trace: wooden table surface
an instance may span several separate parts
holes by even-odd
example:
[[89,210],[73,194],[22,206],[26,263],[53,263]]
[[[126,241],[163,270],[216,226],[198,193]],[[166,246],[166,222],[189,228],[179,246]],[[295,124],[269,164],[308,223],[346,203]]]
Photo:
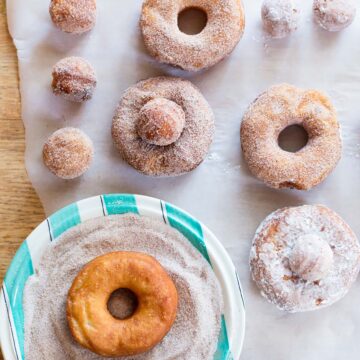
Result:
[[[24,153],[25,149],[24,130],[21,114],[16,52],[7,28],[5,0],[0,0],[0,283],[2,283],[7,268],[19,245],[26,237],[45,217],[42,206],[28,179],[24,163]],[[3,359],[0,353],[0,359]]]

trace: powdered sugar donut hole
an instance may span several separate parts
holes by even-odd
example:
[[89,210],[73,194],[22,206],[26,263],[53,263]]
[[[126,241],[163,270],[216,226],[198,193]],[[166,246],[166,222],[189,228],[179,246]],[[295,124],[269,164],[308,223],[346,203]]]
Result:
[[300,16],[300,10],[295,4],[293,0],[264,0],[262,7],[261,12],[263,24],[265,31],[273,38],[280,39],[285,37],[289,35],[296,30],[297,30],[299,22]]
[[315,21],[323,28],[328,31],[333,32],[340,31],[349,26],[353,21],[355,17],[356,13],[356,5],[354,0],[314,0],[313,8]]

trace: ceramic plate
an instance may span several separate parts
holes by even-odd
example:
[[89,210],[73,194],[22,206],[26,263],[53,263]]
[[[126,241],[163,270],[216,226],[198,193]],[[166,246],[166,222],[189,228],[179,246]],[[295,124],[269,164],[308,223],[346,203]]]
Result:
[[214,360],[239,360],[243,342],[245,327],[245,313],[244,302],[240,283],[234,266],[224,247],[209,229],[186,212],[166,202],[153,198],[136,195],[124,194],[111,194],[89,198],[70,205],[55,213],[38,226],[21,245],[14,258],[6,274],[0,295],[0,338],[2,350],[5,360],[24,360],[24,316],[22,302],[24,286],[28,278],[36,271],[41,257],[48,244],[56,239],[67,230],[87,220],[99,217],[117,214],[134,213],[159,219],[182,233],[211,265],[221,285],[225,303],[224,313],[222,317],[222,326],[218,341],[217,351],[214,356]]

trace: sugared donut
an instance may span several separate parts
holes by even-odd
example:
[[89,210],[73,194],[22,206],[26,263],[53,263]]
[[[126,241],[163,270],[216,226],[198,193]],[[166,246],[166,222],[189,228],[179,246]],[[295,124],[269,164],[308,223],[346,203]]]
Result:
[[[231,53],[241,38],[245,27],[245,20],[244,11],[241,0],[144,0],[140,24],[146,47],[150,54],[160,62],[172,65],[190,71],[197,71],[214,65]],[[186,9],[198,9],[207,14],[207,23],[205,27],[199,34],[189,35],[180,31],[178,24],[178,15]]]
[[283,38],[295,31],[298,27],[300,16],[300,10],[295,4],[293,0],[264,0],[262,7],[261,12],[264,29],[274,38]]
[[163,98],[155,98],[144,105],[140,111],[139,116],[139,120],[137,124],[137,130],[140,137],[147,142],[154,145],[164,146],[169,145],[178,140],[185,126],[185,113],[181,107],[174,102]]
[[281,209],[276,211],[267,217],[257,230],[253,243],[250,259],[250,263],[252,275],[263,296],[283,310],[291,312],[309,311],[329,306],[344,297],[356,279],[360,268],[360,245],[355,235],[348,225],[333,211],[321,205],[307,205],[298,207]]
[[58,130],[51,135],[46,142],[43,148],[43,160],[48,169],[57,176],[63,179],[73,179],[78,177],[85,173],[90,166],[93,159],[94,151],[93,143],[89,137],[80,130],[76,128],[71,128],[69,127]]
[[55,95],[61,96],[65,99],[74,102],[83,102],[91,99],[97,83],[96,74],[94,69],[85,59],[78,57],[69,57],[61,60],[55,64],[52,73],[52,88]]
[[124,159],[133,167],[144,174],[152,176],[177,176],[188,172],[196,168],[204,159],[212,142],[214,131],[214,115],[209,105],[197,88],[188,81],[177,78],[167,77],[157,77],[140,82],[126,91],[116,110],[112,126],[112,134],[115,145]]
[[49,9],[51,18],[56,27],[67,33],[81,34],[90,30],[95,26],[96,20],[96,0],[51,0],[50,9]]
[[[342,147],[339,126],[335,110],[330,101],[324,94],[315,90],[305,90],[286,84],[280,84],[272,87],[258,97],[250,106],[244,116],[241,126],[241,139],[243,154],[251,172],[269,186],[275,188],[294,188],[300,190],[308,190],[322,182],[334,168],[340,159]],[[308,135],[308,141],[305,147],[294,153],[288,152],[281,149],[278,143],[278,137],[283,130],[292,125],[298,125],[303,127]]]
[[329,31],[334,32],[342,30],[350,25],[353,21],[355,17],[356,13],[356,5],[354,0],[314,0],[313,6],[314,16],[315,21],[323,28]]
[[[108,357],[136,355],[150,350],[162,340],[171,328],[176,318],[178,299],[177,291],[173,282],[161,265],[152,257],[141,253],[129,252],[115,252],[100,256],[86,265],[76,277],[68,294],[67,305],[67,319],[72,334],[79,344],[97,354]],[[134,313],[129,317],[123,320],[113,317],[108,309],[107,304],[112,293],[121,288],[130,290],[137,296],[138,306]]]

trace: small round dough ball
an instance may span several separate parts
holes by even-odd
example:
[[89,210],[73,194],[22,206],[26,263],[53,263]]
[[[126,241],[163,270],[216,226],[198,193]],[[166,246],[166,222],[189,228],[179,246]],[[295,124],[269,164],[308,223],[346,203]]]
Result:
[[97,83],[96,74],[94,69],[85,59],[78,57],[69,57],[61,60],[54,66],[52,74],[53,79],[52,82],[52,88],[55,95],[59,95],[68,101],[77,102],[83,102],[91,99]]
[[315,21],[323,28],[329,31],[334,32],[342,30],[350,25],[353,21],[355,17],[356,13],[356,6],[355,1],[351,0],[314,0],[313,8]]
[[263,24],[266,31],[271,37],[279,39],[287,36],[294,32],[298,27],[300,16],[300,10],[295,4],[293,0],[265,0],[263,3],[261,12]]
[[293,249],[289,258],[289,264],[292,271],[302,279],[309,281],[316,281],[320,280],[326,276],[331,268],[333,263],[333,252],[329,244],[325,240],[314,234],[307,234],[298,239]]
[[49,9],[51,18],[56,27],[67,33],[81,34],[91,30],[95,26],[96,20],[96,0],[51,0],[50,9]]
[[46,142],[43,148],[43,159],[45,164],[49,169],[53,173],[60,178],[65,179],[73,179],[79,177],[87,171],[91,164],[94,154],[94,148],[91,139],[79,129],[69,127],[58,130],[51,135]]
[[161,146],[166,146],[171,144],[178,140],[185,126],[185,114],[182,108],[174,102],[164,98],[155,98],[144,105],[139,114],[139,120],[137,126],[138,135],[149,144]]

